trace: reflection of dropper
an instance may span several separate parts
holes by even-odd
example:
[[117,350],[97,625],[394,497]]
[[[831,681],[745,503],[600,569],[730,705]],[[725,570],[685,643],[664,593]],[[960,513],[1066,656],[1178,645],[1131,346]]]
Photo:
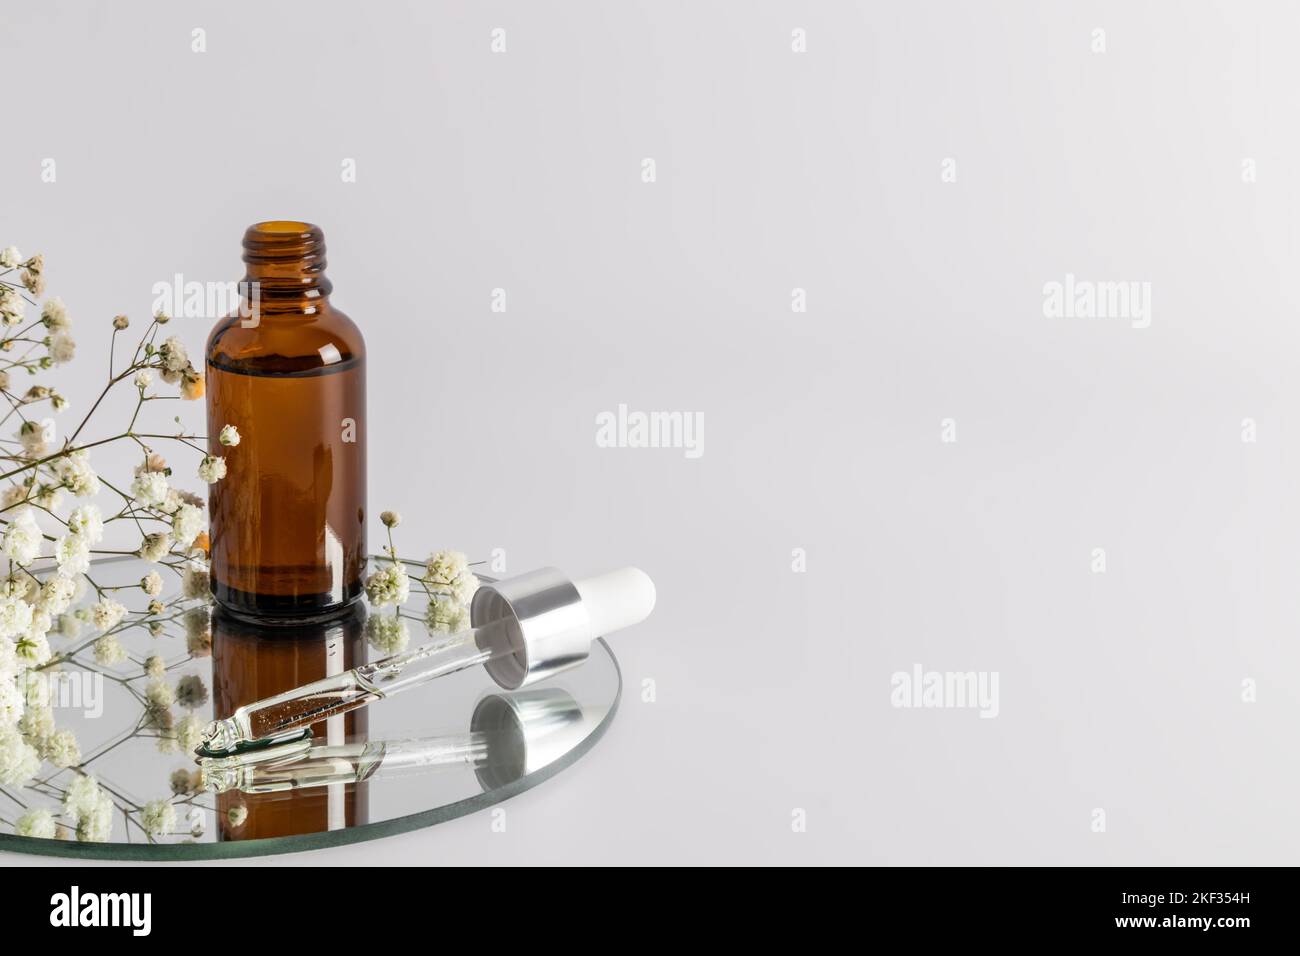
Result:
[[433,770],[463,767],[473,768],[484,790],[490,790],[521,778],[568,752],[590,733],[599,715],[586,712],[566,691],[556,688],[542,688],[509,695],[494,694],[483,697],[473,711],[468,732],[415,739],[360,742],[341,745],[311,745],[306,739],[250,753],[199,760],[205,789],[220,793],[237,790],[247,794],[267,794],[410,775]]
[[471,602],[472,629],[239,708],[228,718],[209,723],[197,752],[200,757],[217,757],[295,740],[305,736],[310,725],[477,664],[483,664],[491,677],[505,689],[514,691],[584,662],[594,639],[645,620],[655,604],[655,588],[649,577],[637,568],[626,568],[574,583],[554,568],[546,568],[481,586]]

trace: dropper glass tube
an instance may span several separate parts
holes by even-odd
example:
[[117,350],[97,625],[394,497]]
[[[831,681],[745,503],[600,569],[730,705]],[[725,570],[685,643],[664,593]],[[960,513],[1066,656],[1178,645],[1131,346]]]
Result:
[[439,738],[379,741],[314,747],[283,760],[252,762],[238,757],[208,758],[201,761],[204,787],[217,793],[235,790],[250,794],[269,793],[361,782],[371,778],[382,768],[385,778],[439,768],[480,765],[486,760],[490,747],[489,735],[482,731]]
[[256,742],[259,747],[286,742],[304,735],[308,726],[430,681],[514,653],[508,641],[501,640],[506,623],[496,621],[421,645],[408,652],[382,659],[236,709],[230,717],[211,722],[204,730],[200,756],[213,756],[240,752]]
[[422,737],[334,744],[314,744],[307,738],[227,756],[201,758],[199,762],[204,788],[219,793],[235,790],[250,794],[265,794],[359,783],[373,779],[399,777],[432,770],[472,768],[484,789],[493,789],[552,762],[585,737],[598,718],[594,711],[591,715],[564,689],[551,687],[510,694],[490,694],[480,699],[471,716],[468,730]]

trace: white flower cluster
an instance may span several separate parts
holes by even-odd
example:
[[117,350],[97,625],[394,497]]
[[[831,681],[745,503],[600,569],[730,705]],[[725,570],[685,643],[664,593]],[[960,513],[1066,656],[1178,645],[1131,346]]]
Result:
[[166,339],[158,349],[158,354],[161,361],[160,374],[163,381],[169,384],[179,384],[182,398],[193,400],[202,397],[204,393],[204,382],[202,377],[195,369],[189,358],[186,348],[178,337],[172,336]]
[[429,602],[426,614],[426,625],[433,631],[455,633],[470,627],[469,603],[479,585],[478,578],[470,571],[466,556],[460,552],[444,550],[432,554],[427,563],[423,581],[429,591]]
[[397,615],[373,614],[366,619],[366,633],[368,644],[383,656],[389,656],[399,653],[405,649],[409,642],[409,633],[406,622],[403,618]]
[[400,605],[405,603],[409,596],[410,582],[404,565],[399,561],[394,561],[385,567],[371,574],[364,585],[372,607],[381,608],[388,605]]
[[140,811],[141,824],[147,836],[151,839],[169,833],[175,829],[177,818],[176,807],[168,800],[156,800],[145,804]]
[[[181,399],[201,399],[206,384],[177,335],[153,344],[166,315],[154,316],[125,368],[120,361],[130,347],[110,353],[107,391],[122,382],[130,389],[137,408],[124,432],[91,442],[79,436],[99,402],[78,426],[64,434],[53,418],[34,413],[39,402],[58,414],[69,406],[66,399],[45,384],[18,389],[18,379],[75,360],[77,351],[69,309],[59,297],[45,297],[44,258],[0,247],[0,391],[18,424],[0,450],[0,470],[9,476],[0,485],[0,786],[22,789],[39,774],[64,801],[60,809],[32,807],[11,822],[15,833],[46,838],[75,834],[79,841],[109,840],[116,808],[112,794],[82,771],[82,753],[75,733],[56,726],[51,685],[70,663],[100,670],[122,667],[130,658],[121,638],[122,629],[139,624],[157,636],[164,631],[164,571],[180,573],[182,598],[208,598],[208,570],[199,557],[206,548],[205,500],[171,485],[172,471],[162,456],[144,444],[136,423],[145,404],[164,397],[150,394],[156,377],[178,388]],[[186,677],[169,687],[163,657],[151,654],[144,667],[149,680],[142,696],[147,715],[164,751],[193,750],[204,724],[193,712],[176,721],[169,710],[173,703],[192,710],[207,702],[208,690],[197,677]],[[93,555],[107,534],[105,524],[121,519],[140,531],[138,554],[167,568],[149,569],[138,582],[149,608],[133,612],[118,600],[136,593],[119,587],[104,590],[88,576]],[[86,448],[117,441],[142,446],[145,461],[125,481],[101,481]],[[156,801],[131,811],[151,838],[173,832],[177,810],[169,801]],[[186,644],[192,656],[211,654],[211,629],[205,606],[183,613]],[[210,485],[226,476],[228,459],[207,453],[198,464],[197,477]],[[103,485],[125,500],[106,520],[95,502]],[[214,443],[233,450],[241,442],[237,426],[225,425]],[[51,650],[51,636],[74,640],[87,625],[95,629],[83,644]],[[172,436],[152,435],[194,449],[202,438],[179,431]],[[131,326],[129,318],[119,315],[111,321],[114,338]],[[88,605],[70,610],[93,586]]]
[[64,799],[63,812],[75,827],[77,839],[82,842],[106,842],[110,837],[115,806],[110,795],[102,789],[93,776],[79,775],[68,787]]
[[423,580],[430,590],[445,595],[453,597],[458,603],[467,604],[479,586],[478,578],[469,570],[468,558],[462,552],[443,550],[431,555],[426,565],[426,570]]
[[[129,492],[135,504],[145,511],[170,522],[171,532],[154,532],[145,535],[138,553],[148,561],[157,562],[169,554],[174,545],[187,551],[206,528],[203,499],[196,495],[173,487],[169,483],[166,463],[157,455],[151,455],[138,469]],[[203,462],[220,462],[220,475],[200,465],[199,474],[207,481],[217,481],[225,472],[224,459],[205,457]]]
[[[479,579],[471,572],[467,557],[462,552],[443,550],[430,555],[420,581],[429,596],[424,622],[430,631],[456,634],[471,627],[470,602],[479,585]],[[378,609],[391,605],[398,608],[409,599],[410,579],[404,564],[398,560],[390,539],[389,553],[392,561],[370,575],[366,582],[367,596],[372,607]],[[405,622],[396,609],[392,615],[372,614],[367,620],[366,631],[369,644],[376,650],[386,655],[398,653],[408,645],[409,633]],[[396,512],[386,511],[380,516],[383,523],[389,530],[401,523]]]

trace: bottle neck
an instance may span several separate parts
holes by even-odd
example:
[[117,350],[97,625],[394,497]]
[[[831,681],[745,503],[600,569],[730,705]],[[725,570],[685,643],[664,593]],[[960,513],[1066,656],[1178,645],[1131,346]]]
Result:
[[315,225],[293,221],[271,221],[254,224],[246,230],[243,240],[243,260],[246,266],[244,295],[264,312],[316,312],[332,291],[332,284],[326,275],[326,247],[322,230]]

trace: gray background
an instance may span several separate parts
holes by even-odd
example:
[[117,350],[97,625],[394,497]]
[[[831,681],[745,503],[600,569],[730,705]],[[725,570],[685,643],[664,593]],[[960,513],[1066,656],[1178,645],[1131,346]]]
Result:
[[[371,508],[399,508],[404,552],[454,546],[479,557],[503,546],[512,572],[548,562],[582,573],[634,561],[656,578],[661,601],[651,622],[616,639],[627,682],[622,712],[605,740],[572,771],[508,804],[508,831],[492,834],[487,813],[388,841],[288,858],[309,863],[1294,863],[1297,849],[1296,685],[1300,511],[1296,506],[1297,192],[1300,10],[1280,3],[391,3],[6,3],[0,49],[11,110],[0,161],[0,242],[47,254],[50,291],[64,297],[78,326],[81,358],[57,377],[78,410],[95,394],[112,314],[146,318],[159,279],[237,280],[242,229],[260,218],[305,218],[325,228],[337,301],[364,329],[370,349]],[[1000,672],[1001,714],[891,708],[889,675],[912,667]],[[703,412],[705,454],[596,447],[594,417],[618,406]],[[1065,276],[1152,283],[1152,322],[1044,318],[1042,285]],[[174,325],[200,351],[207,322]],[[494,27],[506,29],[508,53],[489,52]],[[807,289],[808,312],[791,313],[793,287]],[[507,289],[508,312],[489,311],[494,287]],[[207,53],[191,53],[192,28],[207,30]],[[957,421],[957,443],[940,442],[941,419]],[[791,572],[791,549],[806,548],[807,573]],[[641,182],[642,158],[657,160],[658,182]],[[808,52],[791,52],[792,29],[807,30]],[[39,181],[45,157],[57,160],[57,183]],[[940,181],[943,158],[957,160],[957,182]],[[1241,701],[1244,678],[1257,681],[1258,703]],[[1093,808],[1107,811],[1107,832],[1091,832]],[[340,181],[346,157],[357,160],[357,183]],[[1107,550],[1106,574],[1089,568],[1096,547]],[[1258,441],[1241,441],[1242,419],[1257,422]]]

